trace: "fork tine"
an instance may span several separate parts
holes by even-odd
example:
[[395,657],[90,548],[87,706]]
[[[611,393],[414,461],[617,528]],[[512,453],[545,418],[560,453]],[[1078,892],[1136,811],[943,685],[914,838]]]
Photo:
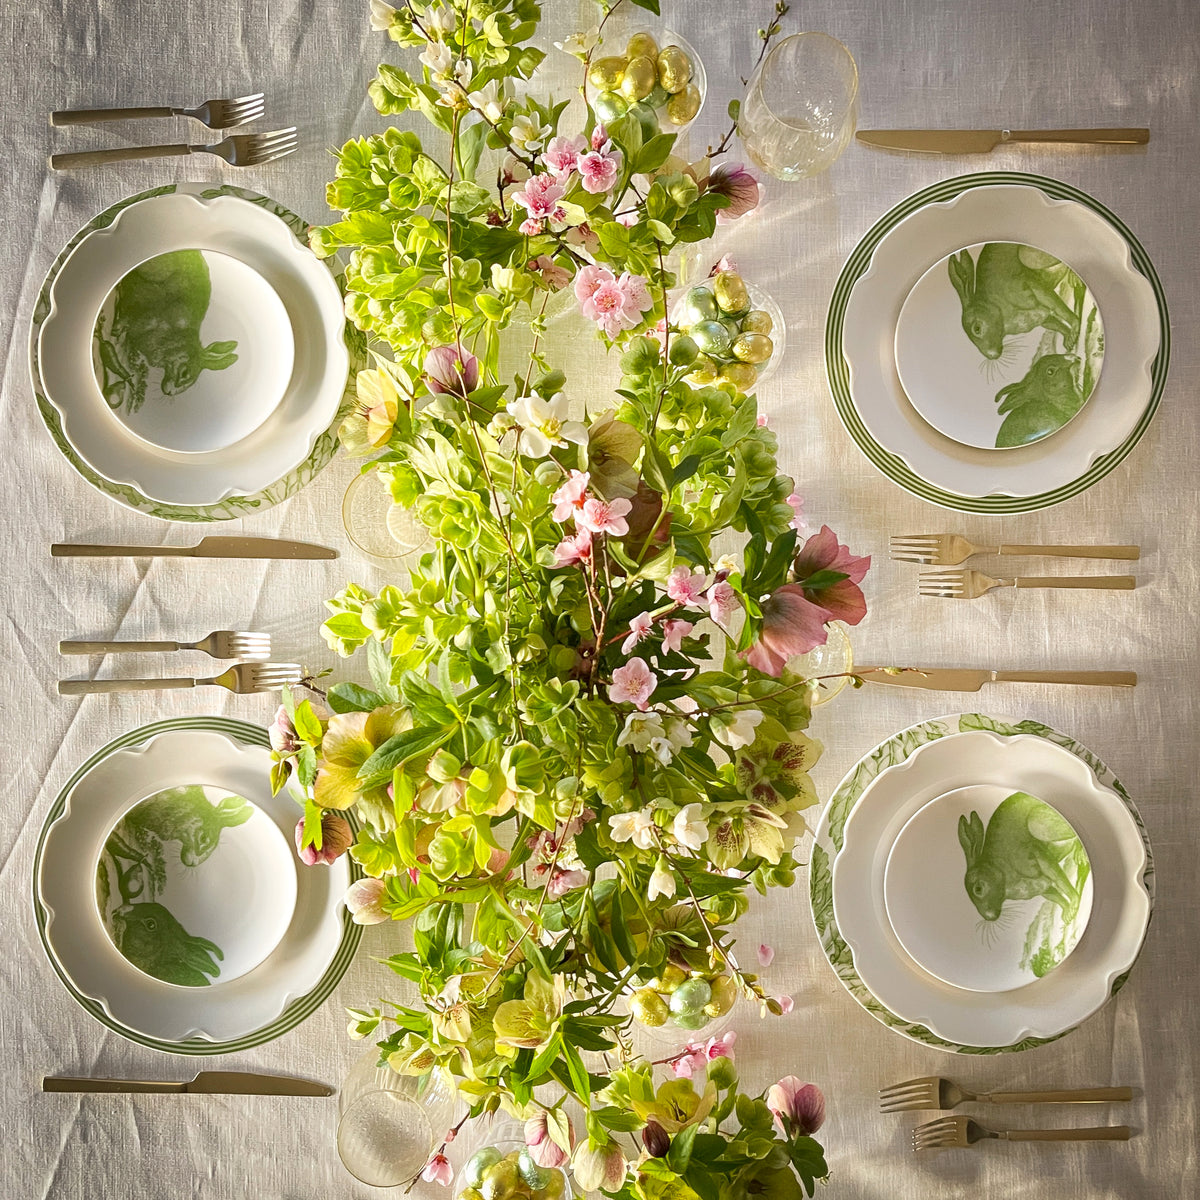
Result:
[[229,99],[225,103],[227,109],[231,110],[255,106],[263,106],[265,103],[265,93],[260,92]]
[[295,138],[297,131],[296,127],[287,127],[282,129],[247,135],[251,144],[258,147],[269,146],[281,141]]
[[927,1077],[920,1077],[893,1084],[879,1089],[879,1095],[882,1097],[900,1092],[907,1091],[919,1087],[924,1087],[928,1085],[931,1080]]
[[898,553],[894,551],[890,555],[891,560],[897,562],[904,562],[922,565],[931,565],[934,561],[934,557],[932,553],[904,552]]
[[889,540],[892,545],[912,544],[923,545],[935,545],[939,543],[942,535],[934,534],[908,534],[906,535],[892,535]]

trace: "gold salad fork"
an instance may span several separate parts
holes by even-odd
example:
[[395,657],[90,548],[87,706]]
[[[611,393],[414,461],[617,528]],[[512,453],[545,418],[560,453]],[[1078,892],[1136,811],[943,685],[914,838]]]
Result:
[[1132,545],[1050,545],[1000,544],[996,546],[977,546],[956,534],[915,534],[893,536],[890,540],[890,557],[894,560],[934,566],[955,566],[976,555],[991,554],[1005,556],[1035,556],[1135,560],[1141,555],[1139,547]]
[[1014,1141],[1128,1141],[1134,1131],[1128,1126],[1081,1127],[1062,1129],[1008,1130],[997,1131],[989,1129],[970,1118],[950,1116],[941,1118],[917,1127],[912,1133],[912,1148],[914,1152],[935,1148],[971,1146],[984,1139],[996,1139]]
[[881,1112],[951,1109],[964,1102],[997,1104],[1064,1103],[1095,1103],[1133,1100],[1133,1089],[1126,1086],[1060,1090],[998,1091],[975,1094],[942,1077],[928,1076],[910,1080],[881,1089],[879,1095]]
[[211,145],[190,145],[185,143],[136,147],[129,147],[51,155],[50,168],[57,170],[69,169],[137,159],[182,156],[200,153],[214,154],[233,166],[243,167],[263,165],[293,153],[299,145],[296,127],[254,134],[233,135]]
[[56,127],[87,125],[105,122],[183,116],[192,118],[214,130],[222,130],[251,122],[261,117],[265,110],[265,94],[261,92],[230,99],[210,99],[193,108],[161,106],[59,110],[51,113],[50,124]]
[[195,642],[185,643],[170,641],[60,641],[59,652],[63,655],[93,655],[132,652],[172,652],[180,650],[200,650],[217,659],[241,659],[264,660],[270,658],[271,648],[270,634],[223,630],[212,632]]
[[279,690],[283,687],[298,684],[304,675],[300,665],[253,662],[236,664],[218,676],[209,678],[104,679],[100,680],[59,680],[58,687],[59,695],[80,695],[100,693],[118,693],[165,689],[188,689],[204,685],[215,685],[240,694]]
[[1137,584],[1134,576],[1067,576],[994,578],[974,570],[942,570],[922,572],[919,578],[919,593],[924,596],[959,599],[975,599],[996,588],[1006,587],[1027,588],[1054,588],[1120,590],[1133,590]]

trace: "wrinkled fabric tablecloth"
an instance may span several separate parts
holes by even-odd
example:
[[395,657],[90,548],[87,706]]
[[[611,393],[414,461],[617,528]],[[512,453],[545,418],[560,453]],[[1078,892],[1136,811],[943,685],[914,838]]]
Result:
[[[1194,332],[1200,313],[1196,228],[1200,219],[1200,10],[1192,0],[814,0],[794,6],[787,28],[825,30],[847,43],[861,68],[861,127],[1034,127],[1150,125],[1154,138],[1144,151],[1008,147],[984,159],[888,154],[853,145],[826,175],[793,186],[768,180],[759,212],[721,230],[715,246],[776,298],[787,319],[787,358],[759,397],[815,527],[826,520],[856,552],[875,556],[866,586],[871,612],[852,635],[858,661],[1007,667],[1136,668],[1136,691],[995,687],[976,697],[868,687],[817,711],[811,732],[827,745],[815,774],[823,794],[876,742],[917,720],[963,709],[1041,720],[1090,746],[1126,784],[1145,820],[1157,857],[1158,904],[1141,960],[1118,998],[1065,1040],[1015,1056],[950,1056],[909,1043],[858,1008],[824,962],[809,915],[805,882],[756,904],[741,926],[745,958],[763,941],[777,950],[766,981],[796,999],[788,1018],[738,1021],[738,1067],[751,1087],[791,1072],[825,1089],[831,1195],[853,1200],[927,1200],[932,1197],[1179,1198],[1197,1195],[1196,1066],[1200,1059],[1196,781],[1199,771],[1196,637],[1200,362]],[[266,724],[273,702],[210,690],[141,696],[58,698],[60,637],[192,637],[224,627],[269,630],[279,658],[340,669],[318,635],[323,600],[350,579],[379,587],[387,575],[354,552],[341,528],[338,504],[355,467],[339,460],[291,502],[223,529],[336,544],[338,562],[300,563],[51,560],[52,540],[187,543],[198,532],[125,510],[91,489],[58,453],[34,409],[26,364],[32,300],[56,252],[92,215],[121,198],[167,180],[234,181],[267,193],[312,221],[324,221],[329,147],[384,126],[364,95],[378,61],[409,54],[368,29],[366,0],[187,0],[151,5],[122,0],[28,0],[0,7],[0,154],[7,174],[0,258],[4,455],[0,539],[5,616],[0,634],[4,812],[0,879],[7,950],[0,961],[0,1043],[4,1048],[0,1193],[5,1197],[368,1197],[341,1168],[334,1144],[336,1100],[46,1096],[38,1089],[44,1072],[184,1079],[203,1062],[168,1058],[125,1041],[78,1008],[45,961],[31,912],[30,881],[37,834],[58,792],[81,761],[118,734],[164,716],[220,713]],[[824,381],[822,343],[826,307],[842,262],[876,218],[908,194],[940,179],[986,167],[1043,172],[1090,192],[1130,225],[1159,269],[1171,312],[1174,343],[1170,378],[1158,417],[1131,456],[1093,489],[1049,511],[1003,518],[949,514],[909,496],[870,467],[839,423]],[[993,1112],[996,1123],[1127,1121],[1139,1130],[1129,1145],[987,1145],[916,1160],[907,1147],[914,1116],[879,1116],[874,1093],[885,1082],[944,1072],[973,1087],[1135,1084],[1145,1096],[1121,1108]],[[918,600],[913,569],[886,560],[889,533],[950,529],[976,540],[1140,542],[1136,593],[1009,593],[962,605]],[[303,152],[267,168],[237,173],[206,157],[56,174],[45,165],[50,151],[179,139],[204,131],[182,121],[52,131],[47,112],[71,105],[185,103],[261,89],[269,96],[265,128],[299,125]],[[395,991],[392,976],[373,962],[403,931],[373,928],[330,1002],[281,1040],[212,1065],[297,1073],[338,1083],[361,1048],[346,1039],[344,1007]],[[664,19],[702,52],[710,99],[691,135],[693,157],[723,132],[725,100],[742,89],[767,5],[664,0]],[[561,317],[546,348],[595,406],[617,372],[577,319]],[[550,42],[596,21],[590,5],[548,0],[543,36],[549,78],[565,96],[570,63]]]

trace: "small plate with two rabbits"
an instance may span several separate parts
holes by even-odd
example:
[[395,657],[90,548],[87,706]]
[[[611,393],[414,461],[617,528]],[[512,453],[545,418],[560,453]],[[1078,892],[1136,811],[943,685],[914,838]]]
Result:
[[959,443],[977,448],[1003,450],[1032,444],[1054,434],[1078,414],[1095,391],[1104,356],[1104,331],[1100,311],[1088,286],[1071,267],[1043,249],[1016,242],[998,241],[970,245],[946,256],[925,271],[903,302],[895,330],[895,359],[900,382],[917,413],[936,430]]

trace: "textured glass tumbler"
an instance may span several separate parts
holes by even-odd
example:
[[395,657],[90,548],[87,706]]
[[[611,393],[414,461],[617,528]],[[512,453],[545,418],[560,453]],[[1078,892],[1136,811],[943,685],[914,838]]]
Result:
[[738,132],[750,159],[765,172],[788,182],[815,175],[831,166],[850,142],[856,129],[858,72],[852,56],[841,42],[823,33],[804,33],[790,36],[774,46],[751,79],[739,116]]
[[348,537],[357,548],[372,558],[391,561],[418,556],[429,541],[428,531],[411,512],[392,500],[387,483],[376,470],[356,476],[348,486],[342,504],[343,524]]
[[805,655],[792,659],[788,665],[789,671],[820,681],[813,684],[811,690],[811,703],[814,707],[826,703],[839,694],[849,681],[848,675],[853,671],[853,658],[851,644],[844,625],[840,623],[831,623],[828,628],[827,641]]
[[375,1187],[391,1187],[409,1182],[421,1172],[436,1144],[450,1126],[456,1101],[446,1084],[432,1076],[422,1092],[420,1078],[401,1075],[387,1067],[377,1067],[379,1052],[374,1046],[357,1060],[342,1086],[339,1097],[338,1151],[345,1168],[359,1181]]

